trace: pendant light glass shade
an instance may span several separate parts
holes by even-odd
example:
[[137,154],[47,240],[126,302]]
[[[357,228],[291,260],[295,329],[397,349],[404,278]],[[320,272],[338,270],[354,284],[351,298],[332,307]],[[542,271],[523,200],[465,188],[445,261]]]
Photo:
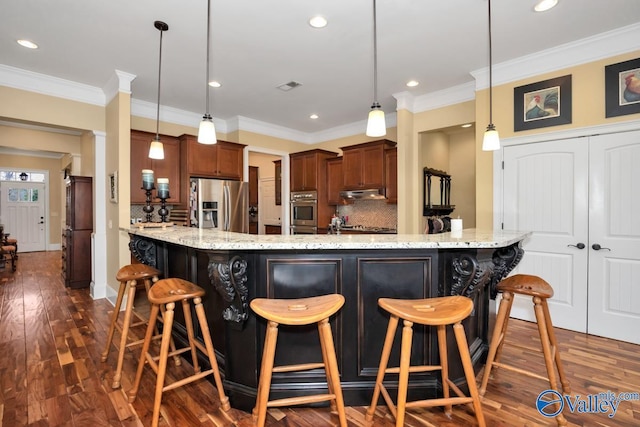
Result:
[[206,111],[199,126],[198,136],[197,141],[202,144],[211,145],[216,144],[217,142],[215,127],[209,112],[209,93],[210,87],[209,83],[210,55],[210,19],[211,11],[210,13],[211,1],[207,0],[207,40],[206,47],[207,45],[206,62],[206,80],[205,84],[206,90]]
[[484,134],[483,140],[482,151],[494,151],[500,149],[500,143],[499,136],[498,132],[493,124],[489,124]]
[[148,157],[152,159],[157,159],[161,160],[164,159],[164,154],[163,143],[158,139],[154,139],[151,143]]
[[489,105],[489,112],[490,114],[489,123],[484,134],[482,148],[483,151],[494,151],[500,149],[500,143],[498,131],[496,129],[492,119],[492,52],[491,9],[491,0],[488,0],[488,10],[489,32]]
[[374,100],[369,113],[368,118],[366,132],[366,136],[373,137],[381,137],[386,135],[386,124],[384,112],[381,108],[380,104],[377,101],[377,23],[376,4],[376,0],[373,0],[373,27],[374,63]]
[[197,139],[199,143],[209,145],[216,144],[217,142],[215,126],[210,115],[205,114],[199,126],[198,138]]
[[159,57],[158,78],[158,89],[157,110],[156,133],[155,139],[151,142],[148,157],[152,159],[164,159],[164,152],[163,145],[160,139],[159,132],[159,121],[160,99],[161,75],[162,53],[162,44],[163,32],[168,30],[168,25],[161,21],[154,21],[154,27],[160,31]]
[[370,113],[369,111],[367,126],[366,131],[366,135],[372,137],[381,137],[386,135],[386,124],[384,112],[378,104],[373,104]]

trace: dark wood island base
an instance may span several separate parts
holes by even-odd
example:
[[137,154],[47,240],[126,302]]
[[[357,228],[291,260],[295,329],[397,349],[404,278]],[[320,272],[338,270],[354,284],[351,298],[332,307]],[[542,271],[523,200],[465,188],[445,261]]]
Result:
[[[299,298],[339,292],[345,297],[345,305],[331,320],[345,403],[351,406],[361,406],[370,404],[388,319],[377,303],[379,297],[417,299],[448,295],[466,295],[474,301],[474,312],[463,322],[476,372],[486,359],[489,339],[490,299],[495,297],[495,285],[516,266],[523,254],[521,242],[529,233],[515,232],[465,230],[460,238],[443,235],[337,236],[256,236],[181,228],[163,230],[129,229],[131,251],[137,259],[162,271],[164,277],[176,277],[191,281],[208,292],[203,300],[227,395],[233,407],[250,412],[255,404],[266,324],[249,310],[249,301],[254,298]],[[282,325],[279,332],[275,365],[321,362],[321,350],[315,326],[290,328]],[[326,386],[324,370],[291,374],[273,374],[271,398],[322,393]],[[415,325],[411,364],[433,365],[439,363],[435,333]],[[431,398],[441,393],[439,373],[426,372],[410,376],[408,400]],[[466,381],[457,351],[450,351],[450,378],[466,392]],[[175,338],[184,343],[186,338],[183,315],[176,310]],[[389,365],[398,366],[400,339],[396,339]],[[389,377],[388,388],[395,395],[395,377]],[[449,348],[455,349],[454,335],[450,333]]]

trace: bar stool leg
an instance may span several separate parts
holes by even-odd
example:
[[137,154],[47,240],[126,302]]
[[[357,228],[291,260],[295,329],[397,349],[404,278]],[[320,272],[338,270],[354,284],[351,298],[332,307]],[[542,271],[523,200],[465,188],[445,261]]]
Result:
[[[173,359],[176,366],[181,366],[181,359],[178,354],[175,354],[176,350],[175,342],[172,337],[170,344],[171,352],[174,353]],[[159,279],[156,275],[150,279],[152,280],[146,279],[145,282],[145,288],[148,295],[150,287],[158,281]],[[164,306],[160,306],[160,312],[162,316],[160,317],[163,318],[164,316]],[[160,333],[159,332],[156,325],[155,333],[156,335]]]
[[453,327],[454,332],[467,382],[469,393],[472,397],[474,410],[478,423],[479,427],[484,427],[486,426],[476,382],[475,378],[475,374],[471,360],[468,344],[463,327],[459,321]]
[[[449,399],[450,397],[448,367],[448,355],[447,350],[446,329],[446,325],[439,325],[435,328],[437,329],[437,334],[439,350],[441,373],[443,392],[443,399]],[[452,413],[452,404],[448,404],[444,406],[445,414],[450,417]]]
[[163,391],[167,365],[169,349],[171,338],[175,303],[167,303],[165,309],[164,322],[159,361],[157,376],[154,399],[153,417],[152,422],[152,427],[157,427],[159,422],[159,418]]
[[408,383],[410,364],[412,341],[413,329],[412,330],[413,322],[404,319],[403,323],[404,325],[402,333],[401,351],[399,373],[398,395],[397,402],[396,427],[402,427],[404,423],[407,397]]
[[253,411],[254,418],[258,427],[264,427],[266,420],[267,406],[270,390],[275,353],[278,330],[278,323],[272,321],[268,321],[266,332],[264,349],[256,401],[256,406]]
[[372,400],[370,405],[366,412],[365,419],[367,423],[371,423],[375,412],[386,370],[396,332],[399,319],[397,316],[391,315],[389,321],[381,356],[378,372],[374,389]]
[[[535,314],[539,331],[540,339],[542,346],[546,368],[551,389],[559,391],[556,379],[555,370],[554,358],[552,354],[551,346],[549,338],[549,333],[547,328],[547,324],[541,298],[537,297],[533,297],[534,307]],[[560,426],[566,426],[567,422],[562,413],[559,413],[556,417],[557,424]],[[559,408],[559,404],[556,404],[556,408]]]
[[498,348],[502,348],[505,336],[507,323],[506,321],[509,316],[513,299],[513,294],[504,291],[502,300],[497,314],[496,323],[491,341],[487,358],[484,370],[483,377],[480,389],[480,395],[484,396],[490,375],[494,362],[497,362],[496,356]]
[[[183,312],[186,326],[189,344],[191,352],[192,363],[195,373],[200,373],[200,368],[197,356],[195,341],[195,337],[192,318],[188,300],[183,300],[182,303]],[[164,326],[166,328],[166,321]]]
[[200,297],[194,299],[195,309],[196,313],[202,333],[210,363],[220,400],[222,409],[225,411],[230,411],[230,405],[228,397],[225,395],[222,380],[220,375],[217,361],[214,350],[213,344],[211,339],[210,332],[203,306]]
[[502,338],[496,350],[496,354],[494,362],[499,363],[501,359],[502,351],[504,346],[506,333],[507,331],[510,318],[510,314],[513,304],[515,300],[515,294],[508,292],[503,292],[503,298],[506,303],[506,313],[501,331]]
[[132,280],[126,283],[127,289],[127,302],[125,311],[118,355],[117,365],[112,384],[112,388],[116,389],[120,387],[121,383],[120,383],[125,352],[127,344],[128,332],[130,327],[136,290],[136,280]]
[[[322,359],[324,364],[325,373],[327,380],[327,385],[329,394],[334,394],[333,382],[331,377],[332,373],[329,368],[327,351],[324,338],[323,340],[323,332],[321,328],[321,322],[318,322],[317,324],[322,355]],[[336,403],[336,400],[330,400],[330,408],[331,412],[337,414],[338,410]]]
[[542,301],[543,311],[545,316],[547,329],[552,349],[555,355],[555,363],[557,367],[560,380],[563,390],[564,394],[571,394],[571,388],[570,383],[567,379],[564,372],[556,339],[554,329],[552,324],[548,306],[546,298]]
[[120,283],[116,300],[113,313],[111,317],[111,321],[106,342],[105,348],[101,355],[101,362],[106,362],[112,342],[117,320],[119,316],[120,308],[122,303],[126,285],[122,283]]
[[134,402],[136,398],[142,375],[148,352],[159,313],[159,306],[152,303],[149,322],[146,332],[137,369],[133,387],[128,394],[128,399],[130,403]]
[[334,394],[336,398],[331,402],[335,403],[341,427],[347,427],[343,396],[339,377],[339,373],[331,329],[329,323],[329,319],[327,318],[319,322],[318,326],[323,356],[327,378],[329,393]]

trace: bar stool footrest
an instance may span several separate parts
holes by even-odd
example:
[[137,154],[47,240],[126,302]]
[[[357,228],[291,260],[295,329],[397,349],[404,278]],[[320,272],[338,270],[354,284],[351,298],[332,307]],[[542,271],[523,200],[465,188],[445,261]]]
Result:
[[298,405],[328,401],[335,399],[335,394],[321,394],[323,395],[302,396],[294,397],[272,400],[267,403],[267,407],[278,407]]

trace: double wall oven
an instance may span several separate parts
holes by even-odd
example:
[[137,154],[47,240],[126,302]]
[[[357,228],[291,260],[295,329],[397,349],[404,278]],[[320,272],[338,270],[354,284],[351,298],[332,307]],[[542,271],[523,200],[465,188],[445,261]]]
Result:
[[291,234],[317,234],[318,210],[317,191],[304,191],[302,192],[291,192],[290,202],[291,210]]

